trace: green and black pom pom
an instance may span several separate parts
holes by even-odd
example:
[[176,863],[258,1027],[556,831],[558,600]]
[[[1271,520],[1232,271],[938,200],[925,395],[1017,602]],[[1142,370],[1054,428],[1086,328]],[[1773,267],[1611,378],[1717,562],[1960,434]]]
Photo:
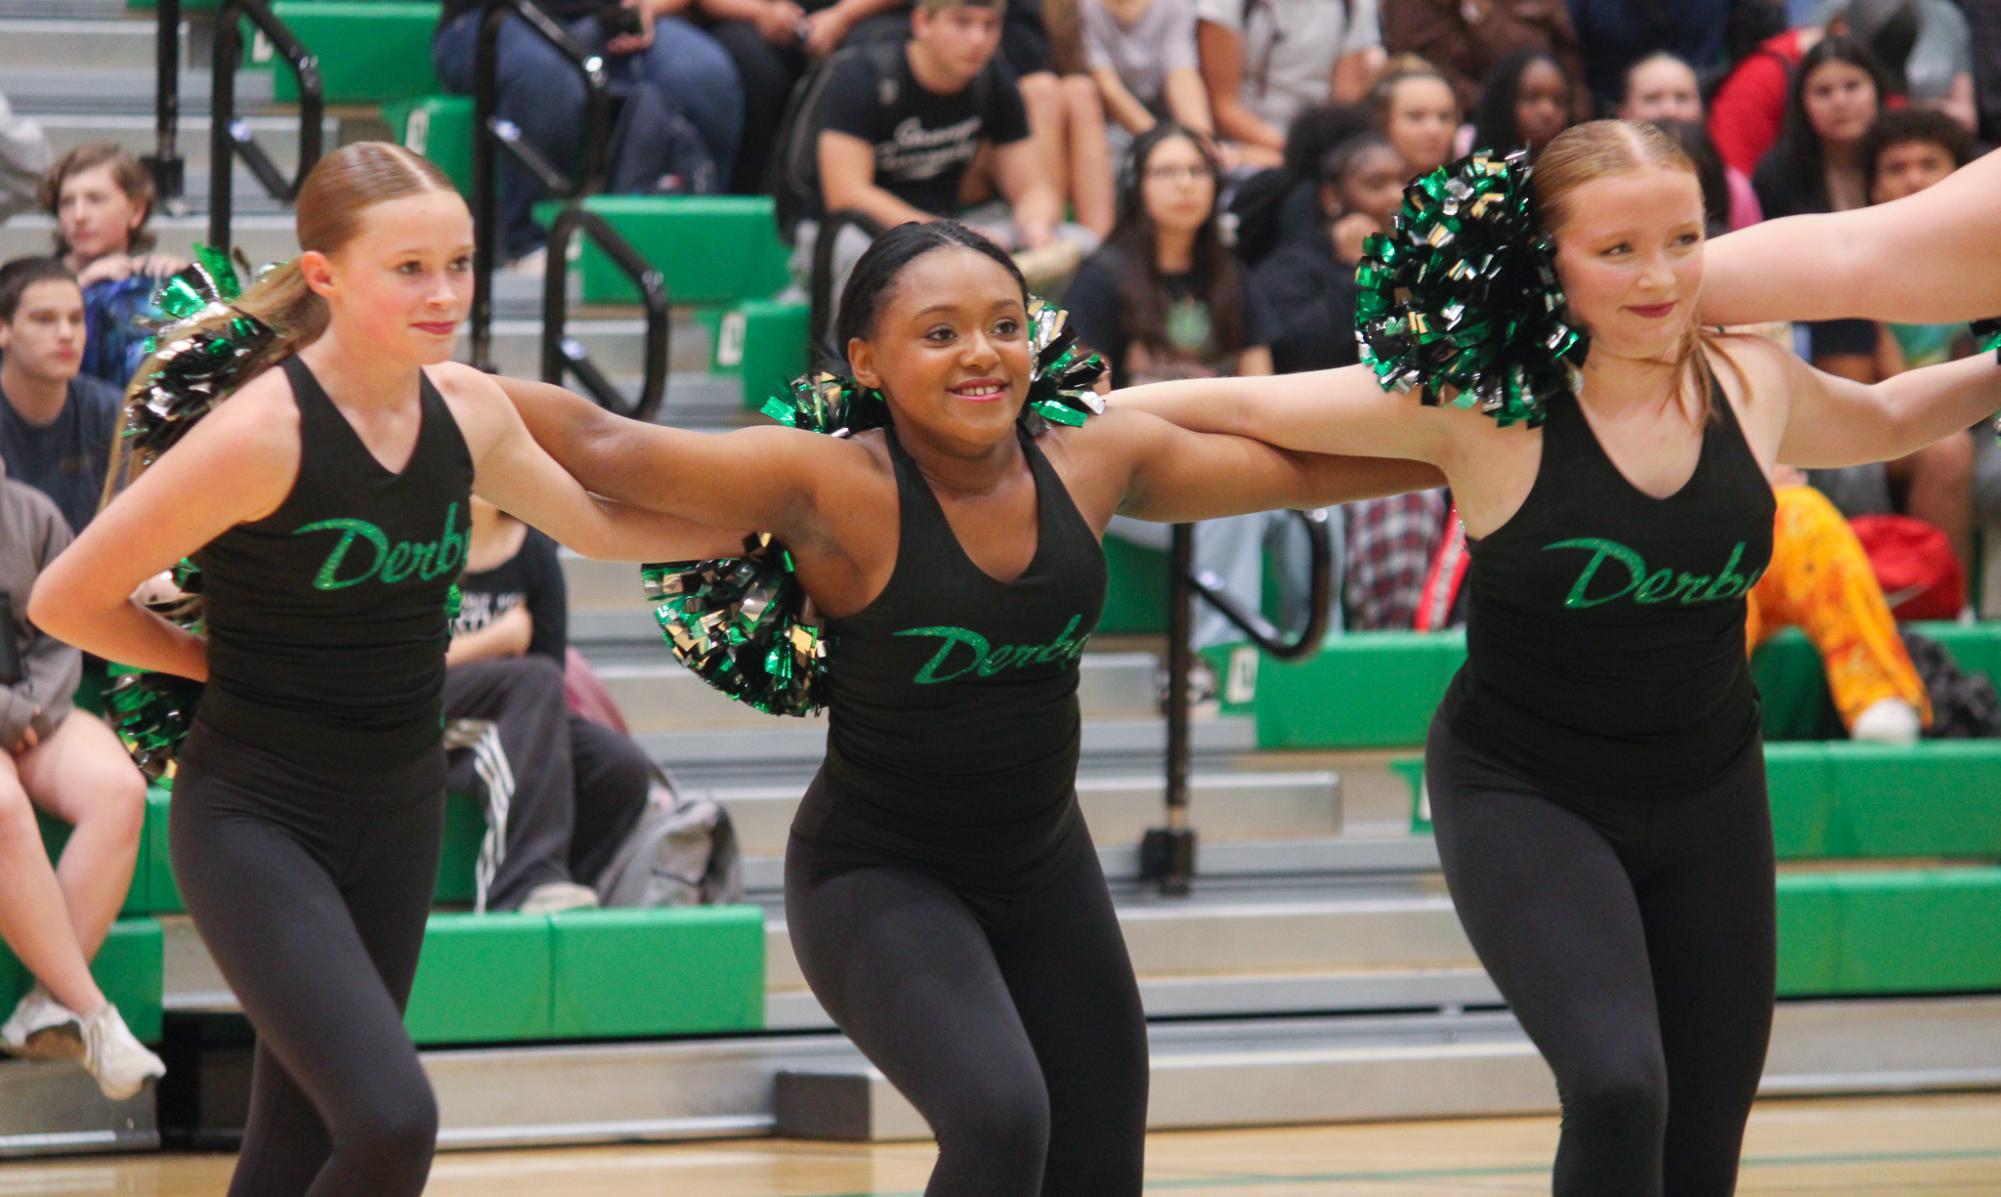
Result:
[[1574,393],[1588,348],[1586,336],[1567,322],[1564,297],[1553,265],[1553,246],[1535,227],[1528,183],[1531,169],[1525,151],[1503,156],[1479,151],[1418,178],[1408,186],[1391,235],[1370,237],[1358,268],[1357,318],[1361,357],[1387,390],[1421,389],[1422,402],[1436,405],[1450,392],[1455,405],[1479,409],[1504,426],[1519,422],[1535,427],[1544,420],[1551,397]]
[[[670,648],[685,667],[728,696],[769,714],[806,716],[825,707],[830,645],[812,612],[786,547],[767,533],[747,537],[743,556],[642,566],[643,588]],[[1036,299],[1028,310],[1036,362],[1021,421],[1035,433],[1051,423],[1076,426],[1104,410],[1103,400],[1091,388],[1106,371],[1103,359],[1080,343],[1063,310]],[[766,401],[763,413],[786,426],[841,437],[890,424],[890,411],[879,394],[828,372],[795,379],[785,395]]]

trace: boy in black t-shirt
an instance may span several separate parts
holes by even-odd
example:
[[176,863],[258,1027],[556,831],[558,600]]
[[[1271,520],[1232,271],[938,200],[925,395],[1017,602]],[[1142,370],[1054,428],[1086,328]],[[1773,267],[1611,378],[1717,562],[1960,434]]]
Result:
[[[818,172],[825,211],[857,210],[884,227],[951,216],[973,224],[1013,251],[1046,251],[1065,242],[1076,249],[1055,254],[1073,265],[1097,240],[1081,226],[1063,224],[1059,192],[1031,146],[1026,112],[1014,74],[999,58],[1005,0],[918,0],[911,18],[911,36],[887,72],[881,55],[857,52],[836,64],[819,111]],[[1003,202],[964,212],[958,198],[966,172],[985,148]],[[868,244],[865,234],[844,228],[834,250],[833,295]]]

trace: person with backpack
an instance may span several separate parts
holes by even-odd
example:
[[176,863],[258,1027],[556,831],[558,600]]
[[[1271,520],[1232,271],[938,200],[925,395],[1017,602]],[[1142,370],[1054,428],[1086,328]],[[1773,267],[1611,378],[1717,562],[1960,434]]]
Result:
[[[611,83],[616,111],[604,181],[607,192],[715,192],[730,178],[743,132],[743,88],[728,53],[681,14],[692,0],[539,0],[540,7],[586,50],[602,56]],[[584,124],[585,85],[570,61],[517,17],[508,18],[500,31],[498,116],[518,127],[526,143],[562,171],[576,171]],[[532,218],[532,205],[547,195],[533,175],[502,154],[500,190],[503,259],[539,274],[547,234]],[[475,87],[477,45],[490,0],[445,0],[433,46],[433,63],[440,79],[451,92],[470,95]]]
[[[797,116],[803,134],[810,129],[817,198],[812,218],[852,210],[880,227],[952,217],[973,225],[1010,251],[1042,251],[1061,244],[1071,248],[1070,266],[1096,246],[1096,238],[1084,227],[1065,223],[1057,189],[1032,149],[1026,111],[1012,70],[998,58],[1004,5],[997,0],[918,0],[907,42],[873,41],[843,52],[829,66],[824,85]],[[829,293],[835,295],[872,237],[851,225],[840,230],[832,250]],[[988,152],[1000,200],[962,212],[961,187],[974,160]],[[791,165],[804,168],[805,137],[792,138]],[[817,241],[818,224],[796,234],[802,249]],[[795,195],[804,190],[803,168],[786,185]]]
[[1305,108],[1328,101],[1349,102],[1363,98],[1383,60],[1377,0],[1198,0],[1196,32],[1199,62],[1218,136],[1234,145],[1243,165],[1258,167],[1281,166],[1290,125]]

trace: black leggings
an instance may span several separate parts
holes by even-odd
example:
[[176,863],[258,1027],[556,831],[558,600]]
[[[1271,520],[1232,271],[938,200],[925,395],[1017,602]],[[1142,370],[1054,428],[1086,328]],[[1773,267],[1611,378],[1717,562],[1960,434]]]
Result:
[[1079,817],[1031,886],[1015,894],[955,885],[930,868],[834,846],[794,831],[786,862],[786,906],[792,944],[813,992],[838,1025],[924,1116],[938,1139],[940,1156],[925,1193],[933,1197],[1135,1197],[1141,1190],[1148,1074],[1145,1025],[1136,982],[1094,848]]
[[439,859],[443,790],[442,752],[355,785],[311,777],[252,745],[217,734],[198,720],[183,751],[171,805],[170,845],[175,876],[199,932],[257,1033],[248,1121],[230,1197],[416,1196],[424,1187],[436,1141],[437,1105],[402,1018],[414,977]]
[[1771,1024],[1775,982],[1774,857],[1761,742],[1755,741],[1724,777],[1700,792],[1643,798],[1608,787],[1603,795],[1559,801],[1492,756],[1464,743],[1438,718],[1427,743],[1426,776],[1440,858],[1459,917],[1482,963],[1555,1074],[1564,1117],[1553,1182],[1557,1196],[1619,1194],[1623,1197],[1720,1197],[1733,1193],[1744,1128],[1762,1072]]

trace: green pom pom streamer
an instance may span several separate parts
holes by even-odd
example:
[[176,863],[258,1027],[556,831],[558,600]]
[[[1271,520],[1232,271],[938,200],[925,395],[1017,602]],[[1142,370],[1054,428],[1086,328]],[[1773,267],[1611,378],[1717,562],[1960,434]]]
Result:
[[[194,263],[164,280],[153,301],[167,320],[155,333],[145,373],[129,387],[124,404],[122,434],[133,462],[141,467],[152,464],[229,393],[268,362],[279,342],[275,329],[237,312],[217,330],[181,335],[193,322],[215,316],[232,316],[229,304],[241,294],[239,278],[227,255],[211,246],[196,245]],[[169,772],[203,689],[201,683],[173,675],[113,665],[106,703],[118,733],[141,771],[151,780]],[[153,607],[161,616],[198,635],[205,630],[200,571],[185,559],[176,567],[174,580],[185,596]]]
[[1531,169],[1525,151],[1501,157],[1483,150],[1433,171],[1408,185],[1391,235],[1369,237],[1357,273],[1357,323],[1361,358],[1386,390],[1421,389],[1422,403],[1436,406],[1449,390],[1454,405],[1481,410],[1503,426],[1521,422],[1533,428],[1545,420],[1550,399],[1575,392],[1588,345],[1586,336],[1566,322],[1564,297],[1553,265],[1553,246],[1535,227],[1528,181]]
[[[743,556],[641,566],[643,588],[668,645],[683,665],[726,695],[768,714],[806,716],[826,706],[830,644],[812,614],[789,552],[767,532],[748,536]],[[1105,408],[1092,387],[1107,370],[1103,359],[1081,343],[1062,309],[1035,298],[1029,305],[1030,336],[1036,359],[1020,421],[1034,434],[1053,424],[1077,426]],[[763,413],[786,426],[841,438],[890,424],[890,411],[880,394],[834,374],[822,372],[795,379],[784,394],[766,401]]]

